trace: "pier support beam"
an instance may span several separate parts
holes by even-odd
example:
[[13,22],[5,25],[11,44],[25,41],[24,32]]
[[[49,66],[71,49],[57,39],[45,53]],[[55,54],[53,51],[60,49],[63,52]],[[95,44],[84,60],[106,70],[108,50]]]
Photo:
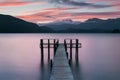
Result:
[[59,44],[59,40],[57,40],[57,44],[56,49],[57,50]]
[[65,39],[64,42],[65,50],[67,53],[67,44]]
[[50,40],[48,38],[48,61],[50,61]]
[[[75,51],[75,56],[76,62],[78,62],[79,54],[78,56],[79,50],[80,47],[81,49],[81,42],[80,44],[78,39],[64,39],[64,44],[63,43],[59,44],[59,40],[57,39],[40,39],[40,43],[41,53],[41,61],[44,62],[44,48],[48,48],[48,61],[51,62],[50,59],[50,48],[53,48],[53,53],[54,51],[53,55],[55,56],[56,50],[58,47],[58,45],[62,45],[60,44],[64,45],[64,46],[66,54],[67,57],[71,65],[72,59],[72,53],[73,51],[72,50],[74,47]],[[69,55],[68,56],[68,52],[67,52],[69,47],[70,51]],[[47,40],[47,44],[46,42],[45,44],[46,41],[43,40]]]
[[50,72],[52,72],[53,63],[51,58],[50,63]]
[[45,60],[44,59],[44,53],[43,55],[44,51],[43,44],[43,39],[40,40],[41,45],[40,43],[41,51],[41,61]]
[[54,55],[55,57],[56,45],[56,39],[54,39]]
[[76,41],[76,55],[75,53],[76,63],[78,60],[78,56],[79,58],[78,53],[79,50],[78,49],[79,42],[77,38]]
[[72,39],[70,39],[70,61],[72,61]]

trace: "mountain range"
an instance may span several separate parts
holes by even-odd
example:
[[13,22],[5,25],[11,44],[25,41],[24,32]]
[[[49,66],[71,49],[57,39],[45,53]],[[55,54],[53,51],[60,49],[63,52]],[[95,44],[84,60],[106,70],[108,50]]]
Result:
[[85,22],[73,21],[70,19],[60,21],[50,22],[52,23],[41,24],[37,24],[25,21],[15,17],[8,15],[4,15],[0,14],[0,33],[107,33],[116,32],[120,32],[120,18],[113,19],[101,20],[103,19],[94,18],[86,20]]
[[116,29],[119,33],[120,27],[120,18],[113,19],[101,20],[103,19],[93,18],[91,19],[89,19],[83,22],[68,20],[66,20],[54,22],[49,23],[45,24],[41,25],[43,24],[39,24],[40,27],[42,25],[47,26],[53,29],[54,30],[59,31],[63,31],[66,32],[64,31],[68,32],[66,31],[71,32],[111,32],[115,30],[116,32]]

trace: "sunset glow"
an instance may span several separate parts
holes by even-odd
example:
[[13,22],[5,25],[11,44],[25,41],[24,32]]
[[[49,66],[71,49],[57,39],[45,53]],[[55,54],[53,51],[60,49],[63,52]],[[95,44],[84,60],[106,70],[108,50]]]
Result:
[[52,22],[53,21],[67,19],[71,19],[75,21],[84,21],[90,18],[99,18],[103,19],[114,18],[119,18],[120,16],[120,1],[118,0],[1,0],[0,3],[0,14],[5,14],[14,16],[22,19],[28,21],[36,23]]

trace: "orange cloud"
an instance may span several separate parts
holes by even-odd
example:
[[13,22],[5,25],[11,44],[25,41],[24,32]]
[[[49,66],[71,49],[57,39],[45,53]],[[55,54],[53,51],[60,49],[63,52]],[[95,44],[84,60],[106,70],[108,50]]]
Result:
[[32,4],[43,4],[43,2],[3,2],[5,3],[0,3],[0,6],[22,6]]

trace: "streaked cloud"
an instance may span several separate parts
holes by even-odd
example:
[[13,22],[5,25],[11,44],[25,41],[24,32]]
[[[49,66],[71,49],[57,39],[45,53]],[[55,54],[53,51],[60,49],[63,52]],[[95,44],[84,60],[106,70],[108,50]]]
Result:
[[73,17],[75,15],[82,15],[80,16],[89,15],[96,15],[101,16],[99,15],[111,16],[116,15],[120,15],[120,11],[116,12],[88,12],[76,13],[72,13]]
[[80,8],[72,7],[63,7],[65,8],[61,7],[57,7],[59,8],[48,8],[43,10],[46,11],[46,10],[48,11],[51,10],[49,11],[61,10],[59,11],[63,10],[61,11],[67,10],[71,10],[78,9]]
[[17,16],[17,17],[31,22],[36,22],[34,23],[39,22],[51,22],[56,20],[63,19],[66,17],[64,16],[68,17],[69,15],[66,16],[65,14],[63,15],[62,16],[62,11],[66,10],[75,9],[73,8],[47,8],[49,9],[45,9],[35,14],[27,15],[21,16]]
[[3,10],[3,8],[0,8],[0,10]]
[[98,8],[102,8],[113,7],[111,5],[105,4],[107,5],[103,4],[99,4],[93,3],[83,2],[72,0],[50,0],[51,3],[54,3],[64,5],[72,6],[83,7],[87,7]]
[[[42,1],[40,0],[0,0],[1,4],[3,2],[31,2]],[[43,1],[45,0],[41,0]]]
[[87,1],[94,2],[99,2],[97,3],[103,2],[108,4],[112,6],[113,7],[117,7],[115,8],[120,9],[120,0],[89,0]]
[[3,2],[5,3],[0,3],[0,6],[22,6],[32,4],[36,5],[37,4],[43,4],[43,2]]
[[65,11],[74,10],[79,8],[72,8],[68,7],[64,8],[60,7],[62,8],[58,7],[60,8],[50,8],[44,9],[40,11],[36,10],[38,11],[32,10],[34,11],[27,11],[19,14],[24,15],[32,15],[32,14],[40,16],[49,17],[47,16],[52,16],[52,17],[59,14],[60,13],[61,13]]
[[120,11],[112,12],[71,12],[67,11],[66,13],[66,10],[71,10],[69,9],[73,10],[77,8],[47,8],[49,9],[45,9],[35,14],[23,16],[18,16],[19,18],[33,22],[47,22],[45,21],[50,22],[58,20],[67,19],[68,18],[79,21],[83,21],[88,19],[91,18],[100,18],[104,19],[108,18],[112,17],[110,18],[115,18],[120,16]]
[[6,14],[14,16],[18,16],[16,17],[32,22],[49,22],[57,20],[67,19],[68,18],[79,21],[83,21],[89,18],[100,18],[104,19],[111,18],[115,18],[120,17],[120,1],[118,0],[0,0],[0,14]]

